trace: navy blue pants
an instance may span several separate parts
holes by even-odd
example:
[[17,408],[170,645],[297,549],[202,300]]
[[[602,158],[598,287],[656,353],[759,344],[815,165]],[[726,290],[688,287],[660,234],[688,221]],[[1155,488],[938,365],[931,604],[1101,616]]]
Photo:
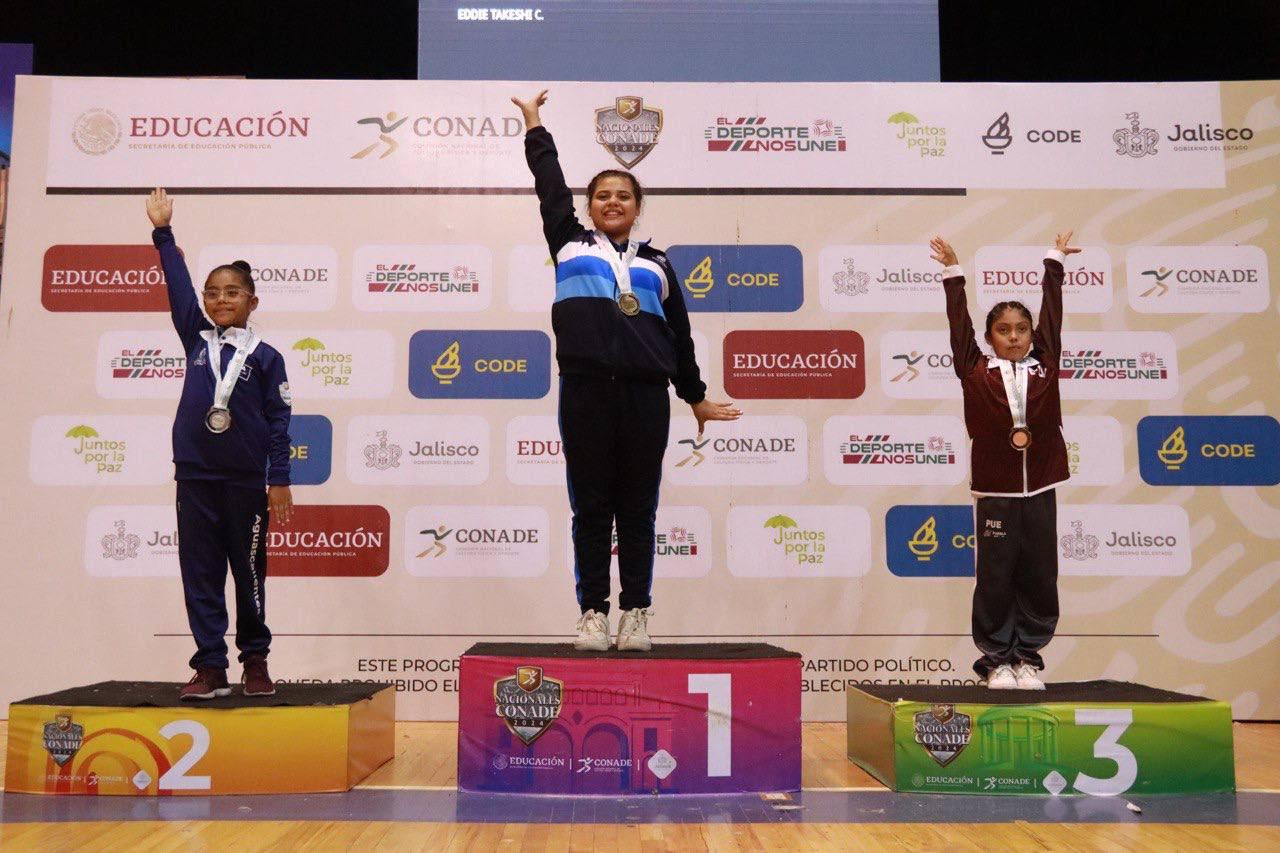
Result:
[[267,655],[272,636],[265,622],[266,544],[268,524],[268,507],[265,489],[240,486],[221,481],[183,480],[177,482],[177,516],[179,540],[179,560],[189,623],[198,650],[189,661],[192,668],[208,667],[225,669],[228,665],[226,634],[229,622],[225,591],[228,563],[233,577],[236,601],[236,644],[241,662],[249,655]]
[[576,591],[581,611],[609,612],[610,572],[613,527],[616,521],[620,588],[619,605],[623,610],[650,607],[655,542],[654,525],[670,418],[670,399],[665,385],[567,374],[561,378],[559,409],[560,426],[567,469],[575,563]]
[[973,599],[972,620],[973,639],[983,656],[974,663],[974,671],[984,678],[997,666],[1028,663],[1040,670],[1044,665],[1040,652],[1053,637],[1059,617],[1056,515],[1056,494],[1054,488],[1031,497],[979,497],[976,501],[976,585]]

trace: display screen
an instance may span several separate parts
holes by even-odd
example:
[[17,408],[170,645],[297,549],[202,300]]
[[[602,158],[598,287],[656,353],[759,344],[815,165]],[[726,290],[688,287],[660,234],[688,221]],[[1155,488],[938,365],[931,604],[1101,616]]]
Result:
[[649,81],[939,81],[938,0],[685,0],[544,0],[538,3],[482,3],[420,0],[418,79]]

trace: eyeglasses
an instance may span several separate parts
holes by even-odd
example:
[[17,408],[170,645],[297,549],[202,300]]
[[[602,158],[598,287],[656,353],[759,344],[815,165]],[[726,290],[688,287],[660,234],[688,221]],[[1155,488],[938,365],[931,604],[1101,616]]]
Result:
[[205,289],[202,293],[203,299],[208,302],[215,302],[225,297],[228,301],[238,301],[250,297],[252,294],[247,290],[240,288],[229,288],[225,290]]

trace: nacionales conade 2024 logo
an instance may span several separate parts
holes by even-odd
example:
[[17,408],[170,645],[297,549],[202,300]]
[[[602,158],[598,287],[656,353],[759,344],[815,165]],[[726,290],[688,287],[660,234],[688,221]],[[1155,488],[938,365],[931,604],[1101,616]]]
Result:
[[499,679],[494,682],[494,696],[497,715],[504,721],[510,731],[526,745],[532,744],[550,727],[560,715],[564,697],[564,682],[545,675],[542,667],[527,665],[517,666],[515,675]]

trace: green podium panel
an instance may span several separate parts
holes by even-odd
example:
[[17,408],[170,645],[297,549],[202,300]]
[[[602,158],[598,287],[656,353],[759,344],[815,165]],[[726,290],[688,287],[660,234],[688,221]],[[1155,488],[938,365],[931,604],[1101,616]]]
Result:
[[924,685],[869,685],[847,691],[847,757],[894,790],[906,792],[1024,795],[1096,795],[1232,792],[1235,787],[1231,709],[1228,703],[1122,682],[1096,681],[1050,684],[1045,691],[990,691],[985,688]]

